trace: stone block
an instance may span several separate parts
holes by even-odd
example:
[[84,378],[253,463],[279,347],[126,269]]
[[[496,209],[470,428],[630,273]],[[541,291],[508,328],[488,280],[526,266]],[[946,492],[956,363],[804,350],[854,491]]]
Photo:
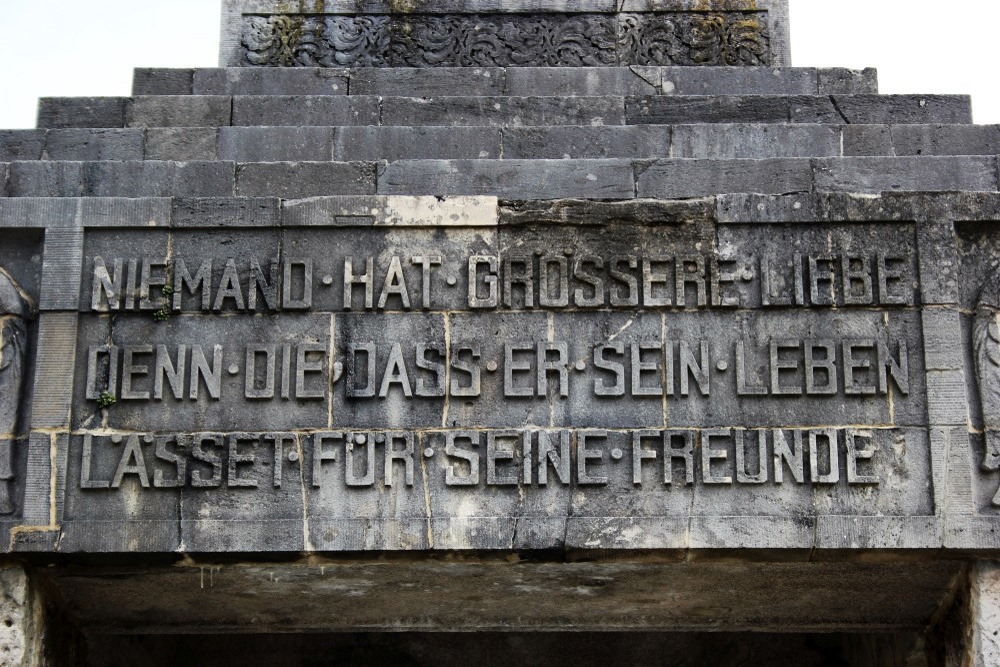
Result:
[[366,162],[303,162],[285,163],[254,163],[240,164],[237,169],[237,195],[242,196],[298,198],[336,194],[375,194],[376,188],[375,164]]
[[236,96],[233,102],[233,126],[362,126],[379,124],[379,98],[370,96]]
[[807,550],[813,548],[816,518],[808,516],[794,517],[741,517],[725,516],[719,517],[695,516],[691,518],[690,533],[690,549],[716,549],[725,547],[739,549],[774,548]]
[[817,518],[816,549],[848,550],[937,550],[943,542],[943,523],[940,518],[933,516],[888,517],[878,516],[821,516]]
[[862,193],[876,193],[888,191],[997,191],[997,175],[995,158],[977,157],[853,157],[849,158],[815,160],[815,186],[818,191],[844,191]]
[[82,196],[97,197],[163,197],[168,196],[217,197],[233,195],[234,182],[234,164],[230,162],[167,162],[146,161],[142,162],[92,162],[82,163]]
[[[427,412],[428,395],[436,385],[434,372],[415,367],[416,343],[441,343],[447,340],[444,335],[420,338],[398,336],[386,323],[398,323],[401,331],[408,331],[406,320],[417,320],[425,333],[432,324],[444,327],[438,320],[425,321],[424,313],[468,310],[469,279],[466,271],[455,268],[468,265],[469,247],[476,253],[495,255],[497,243],[495,227],[461,228],[377,224],[373,226],[312,227],[307,229],[287,230],[283,233],[282,249],[285,257],[311,262],[316,284],[312,294],[314,311],[337,314],[333,323],[340,343],[363,342],[377,344],[378,365],[366,369],[368,352],[358,351],[357,376],[348,374],[347,347],[338,348],[336,362],[343,362],[345,376],[334,387],[338,403],[349,412],[339,411],[333,416],[338,427],[362,426],[375,428],[377,423],[342,420],[344,416],[358,415],[373,420],[379,406],[387,403],[379,394],[394,342],[403,342],[411,383],[421,382],[429,388],[427,392],[414,391],[417,395],[412,401],[415,413],[408,413],[408,401],[398,401],[394,415],[401,426],[439,427],[443,421],[439,410],[431,422],[420,422],[418,417]],[[376,371],[376,392],[366,395],[351,396],[348,387],[366,388],[367,370]],[[406,290],[385,290],[395,257],[401,281]],[[367,274],[371,279],[371,294],[361,282],[352,283],[349,304],[346,286],[348,269],[356,278]],[[347,326],[368,337],[350,341],[341,336]],[[394,383],[387,387],[398,400],[402,383]],[[367,319],[382,322],[380,329],[357,323]],[[438,364],[435,352],[431,349],[426,356]],[[400,202],[410,198],[390,198],[386,202]],[[330,198],[321,198],[316,204],[328,203]],[[440,264],[429,262],[429,258],[440,258]],[[372,260],[371,270],[366,266],[369,256]],[[375,318],[369,316],[375,312],[382,313]]]
[[[719,261],[735,261],[728,269],[751,280],[733,284],[731,294],[738,297],[741,306],[769,312],[769,304],[787,306],[798,303],[821,307],[835,306],[851,310],[868,307],[892,310],[914,308],[920,301],[917,226],[911,223],[869,222],[820,223],[816,220],[826,218],[811,196],[766,197],[757,195],[740,197],[755,213],[750,219],[734,216],[726,219],[756,223],[720,226],[717,233]],[[810,285],[794,289],[796,275],[811,272],[835,276],[814,288]],[[845,285],[845,258],[855,275],[849,286]],[[813,272],[809,262],[810,256],[817,262]],[[846,218],[833,214],[829,219],[836,220]],[[809,225],[785,224],[808,221]],[[872,280],[870,285],[863,279],[864,274]],[[919,331],[912,339],[919,342]],[[817,260],[832,255],[835,259]]]
[[378,194],[455,195],[501,195],[513,199],[591,198],[600,199],[626,199],[635,197],[631,162],[619,160],[514,160],[493,161],[487,160],[406,160],[388,164],[378,176]]
[[333,157],[337,160],[378,160],[393,161],[411,159],[497,159],[501,157],[501,132],[500,128],[476,127],[370,127],[339,127],[334,129],[333,140]]
[[847,124],[932,124],[936,123],[953,124],[968,124],[972,122],[970,97],[961,95],[834,95],[831,99]]
[[749,125],[704,124],[700,125],[679,125],[674,128],[672,158],[725,159],[799,157],[828,157],[839,156],[841,149],[841,134],[839,126],[804,125]]
[[83,195],[83,162],[40,162],[15,162],[10,164],[7,182],[7,196],[14,197],[78,197]]
[[963,346],[957,344],[964,336],[962,328],[961,315],[957,310],[944,308],[924,308],[921,314],[923,322],[923,333],[925,345],[925,361],[928,371],[955,371],[963,369],[965,353]]
[[1000,636],[995,632],[1000,621],[1000,565],[994,562],[979,561],[974,568],[971,577],[971,613],[973,626],[971,630],[972,644],[970,652],[971,664],[975,667],[986,667],[1000,663]]
[[442,198],[426,196],[422,197],[402,196],[336,196],[284,201],[282,211],[282,225],[288,227],[316,226],[327,227],[341,226],[348,227],[382,226],[401,227],[496,227],[498,223],[498,202],[496,197],[452,197]]
[[921,295],[924,305],[946,304],[953,305],[961,302],[961,288],[967,288],[967,282],[962,279],[959,254],[955,244],[955,226],[952,220],[946,217],[941,219],[934,215],[935,219],[926,221],[918,227]]
[[611,158],[651,158],[670,156],[671,130],[669,126],[650,125],[646,126],[563,127],[512,127],[503,129],[503,158],[508,159],[588,159]]
[[[350,76],[350,95],[425,97],[456,95],[469,96],[494,96],[506,94],[519,94],[508,89],[508,76],[513,76],[514,71],[509,75],[505,68],[481,67],[441,68],[422,69],[418,68],[395,68],[367,67],[352,70]],[[529,94],[556,94],[547,92],[535,92]]]
[[716,197],[716,213],[719,223],[764,223],[787,222],[812,222],[823,217],[823,202],[816,196],[810,193],[800,193],[788,195],[763,195],[748,193],[725,194]]
[[0,616],[4,621],[0,628],[0,653],[7,664],[14,665],[27,664],[35,652],[32,645],[38,638],[34,636],[33,629],[37,632],[35,616],[37,612],[33,609],[30,580],[24,568],[18,565],[8,565],[0,570]]
[[79,224],[84,227],[128,227],[132,226],[155,227],[167,227],[171,221],[171,198],[107,198],[93,197],[81,199],[79,205]]
[[230,125],[232,118],[232,98],[225,96],[203,96],[185,95],[173,96],[162,95],[158,96],[141,96],[133,98],[128,106],[126,115],[128,127],[217,127]]
[[231,162],[215,162],[191,161],[176,163],[175,186],[171,194],[175,196],[202,197],[227,197],[235,194],[236,174],[236,165]]
[[113,97],[96,97],[92,98],[40,98],[37,127],[41,129],[76,128],[125,128],[127,98]]
[[[642,517],[595,516],[591,517],[568,517],[566,527],[565,548],[572,550],[643,550],[648,549],[665,550],[680,550],[687,549],[689,545],[689,519],[685,517],[664,516],[652,518]],[[682,496],[683,492],[675,491],[675,495]]]
[[491,127],[565,125],[622,125],[624,121],[624,106],[622,97],[480,97],[390,98],[382,98],[381,124],[387,126],[486,126]]
[[758,96],[660,96],[651,97],[628,97],[625,101],[626,124],[680,124],[703,123],[788,123],[790,118],[789,105],[794,98],[762,95]]
[[220,129],[219,142],[219,159],[241,162],[319,162],[331,160],[333,129],[328,127],[224,127]]
[[902,125],[892,128],[892,143],[896,155],[958,156],[963,155],[1000,155],[1000,125]]
[[500,212],[500,224],[504,226],[556,224],[556,225],[605,226],[615,223],[628,223],[648,225],[669,225],[684,222],[695,222],[709,219],[714,209],[713,202],[709,200],[671,200],[641,199],[610,201],[600,201],[576,199],[548,201],[505,201]]
[[[0,226],[12,229],[38,226],[40,220],[44,220],[53,227],[73,227],[77,226],[78,200],[70,198],[48,198],[19,197],[0,200]],[[20,272],[11,272],[16,276]]]
[[927,371],[928,419],[932,425],[938,426],[968,424],[969,420],[969,412],[966,388],[965,375],[962,369],[943,371]]
[[843,133],[843,156],[895,156],[893,136],[894,132],[900,130],[902,126],[892,127],[888,125],[844,125],[842,129]]
[[815,69],[809,68],[733,67],[665,67],[656,69],[662,78],[658,92],[667,95],[698,96],[733,95],[815,95],[817,91],[817,73]]
[[77,161],[109,161],[142,160],[144,155],[144,144],[145,138],[143,129],[60,129],[49,131],[46,138],[45,157],[50,160]]
[[218,68],[216,69],[194,69],[192,90],[195,95],[220,95],[235,96],[260,95],[348,95],[350,75],[348,70],[320,68]]
[[193,80],[195,69],[135,68],[133,73],[132,96],[161,95],[189,95],[193,93]]
[[[669,428],[704,428],[716,424],[750,424],[766,428],[782,428],[790,411],[800,416],[800,426],[818,426],[830,424],[873,424],[918,425],[926,422],[920,320],[912,313],[892,312],[886,325],[881,316],[857,312],[843,319],[819,310],[795,318],[765,311],[747,316],[706,312],[675,321],[666,336],[674,361],[675,387],[666,404]],[[902,369],[894,375],[871,372],[852,375],[849,389],[839,396],[808,391],[804,372],[776,372],[779,363],[795,364],[798,369],[804,369],[805,341],[810,341],[814,331],[823,331],[826,342],[845,359],[844,341],[852,341],[852,356],[876,366],[878,345],[884,345],[886,362],[890,358]],[[695,359],[702,374],[694,376],[697,382],[680,371],[685,351],[688,359]]]
[[41,159],[45,141],[46,130],[0,130],[0,162],[28,160],[36,160]]
[[818,94],[827,95],[878,94],[878,88],[877,71],[873,68],[868,68],[861,70],[856,70],[840,68],[819,68],[817,72],[818,82]]
[[[419,371],[419,376],[389,383],[387,379],[402,366],[393,366],[397,362],[416,371],[418,354],[416,346],[411,343],[403,347],[399,341],[427,344],[446,340],[445,317],[439,314],[410,314],[388,313],[376,319],[360,314],[348,314],[336,316],[336,350],[347,351],[351,345],[375,345],[374,352],[347,354],[342,360],[346,372],[341,385],[335,388],[333,396],[333,425],[339,428],[385,428],[389,429],[440,427],[446,424],[445,376],[444,367],[446,360],[445,350],[430,351],[420,359],[432,359],[439,365],[440,373]],[[392,303],[386,302],[385,310],[401,308],[396,296]],[[425,391],[415,390],[413,384],[419,379]]]
[[[871,458],[859,458],[854,461],[856,476],[852,484],[844,450],[840,455],[840,479],[848,481],[848,485],[814,484],[814,506],[820,522],[822,540],[816,545],[821,548],[935,548],[941,544],[942,534],[936,525],[934,496],[931,484],[933,477],[930,445],[926,428],[897,428],[893,429],[858,429],[853,431],[855,448],[871,454]],[[880,521],[891,517],[897,519],[882,525],[892,530],[879,530]],[[921,530],[929,527],[929,531],[921,534]],[[865,541],[874,546],[865,547]]]
[[197,161],[212,161],[218,159],[218,128],[146,128],[146,137],[145,160]]
[[507,80],[506,95],[526,97],[533,96],[605,96],[650,95],[659,94],[659,85],[647,79],[646,68],[608,67],[512,67],[507,70]]
[[281,215],[281,201],[275,198],[200,198],[177,197],[172,200],[171,222],[174,227],[225,227],[229,226],[262,227],[275,227],[280,225]]
[[[74,312],[43,312],[39,318],[38,348],[42,353],[36,373],[38,386],[54,388],[46,392],[36,392],[33,397],[32,410],[32,429],[65,429],[69,424],[73,397],[71,389],[76,358],[75,349],[78,326]],[[52,464],[52,439],[49,434],[34,432],[29,445],[29,473],[32,457],[43,456],[48,464]],[[41,492],[44,488],[27,485],[26,497],[38,496],[35,508],[42,525],[48,525],[50,496]],[[63,285],[72,284],[70,277],[65,275],[69,271],[65,271],[61,281]],[[52,470],[44,470],[52,474]]]
[[637,197],[678,198],[740,192],[753,192],[765,194],[778,194],[796,192],[807,192],[812,189],[812,173],[809,160],[788,158],[761,160],[659,160],[644,170],[639,170]]

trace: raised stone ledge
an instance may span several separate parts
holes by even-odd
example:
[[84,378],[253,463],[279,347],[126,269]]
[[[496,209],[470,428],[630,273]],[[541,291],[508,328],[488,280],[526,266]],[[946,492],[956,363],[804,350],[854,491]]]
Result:
[[581,159],[632,158],[757,159],[787,157],[991,156],[1000,154],[1000,125],[901,125],[731,124],[679,124],[681,125],[466,127],[289,126],[26,130],[0,131],[0,161],[120,161],[124,160],[273,162],[290,161],[394,161],[406,159]]
[[132,95],[396,95],[420,97],[453,94],[458,91],[466,95],[590,95],[831,94],[873,94],[878,92],[876,71],[872,69],[743,67],[718,67],[708,68],[636,66],[632,67],[481,67],[425,69],[403,68],[225,68],[179,69],[140,68],[134,70]]
[[893,191],[964,192],[995,192],[999,189],[996,156],[943,156],[939,157],[878,157],[735,159],[706,160],[686,159],[631,160],[627,159],[497,160],[401,160],[389,163],[369,161],[343,162],[173,162],[145,161],[95,162],[49,162],[37,161],[0,163],[0,183],[6,182],[6,190],[0,194],[9,197],[224,197],[236,196],[298,198],[332,195],[419,195],[436,196],[483,195],[519,199],[613,199],[650,198],[672,199],[745,192],[767,194],[845,192],[872,194]]
[[[714,221],[720,224],[790,223],[896,221],[934,222],[938,220],[1000,222],[1000,192],[888,192],[877,195],[846,193],[799,193],[782,195],[730,194],[677,200],[655,199],[629,199],[614,201],[595,201],[584,199],[522,200],[484,196],[452,197],[389,195],[349,195],[288,199],[273,197],[152,197],[142,198],[98,197],[54,198],[42,197],[0,198],[0,228],[19,229],[115,228],[132,227],[155,228],[225,227],[380,226],[446,226],[547,225],[600,226],[624,223],[656,225]],[[932,370],[954,369],[953,359],[945,368],[932,363]]]
[[[712,0],[704,3],[685,0],[641,0],[621,3],[610,0],[500,2],[496,0],[460,2],[416,2],[403,7],[393,2],[301,2],[297,8],[272,0],[227,0],[223,5],[220,63],[224,66],[397,66],[420,67],[460,66],[713,65],[785,65],[789,64],[787,0]],[[527,37],[544,33],[544,40]]]
[[127,98],[43,98],[40,104],[38,126],[42,129],[149,127],[302,126],[480,126],[511,127],[552,125],[569,126],[723,123],[818,124],[971,124],[971,99],[960,95],[852,95],[588,96],[487,96],[387,97],[371,95],[328,96],[172,96],[162,95]]

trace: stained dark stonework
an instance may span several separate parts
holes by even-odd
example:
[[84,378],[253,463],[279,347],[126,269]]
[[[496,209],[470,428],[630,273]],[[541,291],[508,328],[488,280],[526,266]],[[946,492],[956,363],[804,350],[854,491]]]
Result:
[[4,664],[440,664],[495,663],[923,666],[997,665],[1000,530],[1000,127],[972,125],[970,99],[959,95],[879,95],[876,71],[790,67],[787,4],[780,0],[417,0],[413,2],[225,0],[219,68],[136,69],[131,97],[43,99],[36,130],[0,131],[0,554],[0,661]]

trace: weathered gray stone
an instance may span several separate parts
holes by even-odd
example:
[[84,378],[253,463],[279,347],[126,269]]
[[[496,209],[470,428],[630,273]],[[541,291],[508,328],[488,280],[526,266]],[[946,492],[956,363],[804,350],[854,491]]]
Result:
[[79,224],[85,227],[126,227],[140,225],[150,227],[167,227],[171,221],[171,200],[167,198],[110,198],[90,197],[79,200]]
[[971,641],[966,656],[975,667],[987,667],[1000,661],[1000,642],[996,630],[997,624],[1000,620],[1000,568],[995,562],[979,561],[973,570],[971,577]]
[[772,159],[762,160],[658,160],[646,168],[637,170],[637,197],[673,198],[690,197],[736,192],[754,192],[768,194],[778,194],[796,192],[806,192],[812,189],[813,178],[809,160],[799,159]]
[[603,202],[578,199],[570,199],[554,201],[506,201],[500,211],[500,224],[507,225],[550,224],[584,225],[608,225],[616,223],[656,224],[673,224],[709,220],[714,210],[711,199],[706,198],[701,200],[669,201],[653,199],[641,199]]
[[369,96],[238,96],[233,98],[233,109],[232,126],[318,126],[379,125],[379,98]]
[[[360,68],[352,70],[350,76],[350,95],[362,95],[428,97],[445,95],[492,96],[506,94],[519,94],[508,89],[508,72],[502,68],[484,67],[426,69],[401,68]],[[534,92],[533,94],[554,94],[545,92]],[[517,71],[512,69],[511,76]]]
[[543,95],[548,96],[613,96],[658,94],[659,85],[650,81],[647,77],[655,79],[659,73],[655,68],[637,67],[633,68],[609,67],[602,68],[552,67],[511,67],[506,70],[507,83],[505,95],[526,97]]
[[581,197],[607,199],[631,198],[635,196],[631,162],[619,160],[508,160],[499,161],[478,160],[405,160],[391,163],[380,171],[378,179],[378,194],[468,195],[502,195],[514,199],[547,199]]
[[204,96],[184,95],[174,96],[161,95],[133,97],[127,109],[126,120],[128,127],[216,127],[230,125],[233,114],[233,102],[231,97],[223,96]]
[[14,197],[78,197],[83,195],[82,173],[84,164],[80,162],[15,162],[10,164],[7,191],[7,196]]
[[143,129],[60,129],[47,132],[45,147],[45,157],[50,160],[83,161],[103,160],[108,161],[142,160],[144,156],[144,144],[145,138]]
[[339,127],[333,129],[333,160],[383,160],[392,161],[408,159],[496,159],[501,157],[502,149],[501,130],[497,128],[480,127]]
[[37,610],[33,608],[29,578],[25,569],[16,565],[0,568],[0,616],[4,620],[0,627],[0,653],[4,662],[11,665],[27,664],[33,660],[34,644],[39,638],[33,634],[41,629],[35,627]]
[[888,125],[844,125],[842,129],[843,135],[843,156],[891,156],[896,155],[893,144],[893,134],[901,130],[902,126],[893,127]]
[[323,127],[222,127],[219,133],[219,159],[241,162],[268,162],[291,161],[313,162],[328,161],[332,156],[332,146],[333,128]]
[[171,222],[174,227],[198,227],[227,226],[272,227],[280,225],[281,215],[281,201],[276,198],[178,198],[172,200]]
[[556,159],[645,158],[668,157],[671,150],[671,126],[644,126],[568,127],[512,127],[503,129],[503,158],[508,159]]
[[46,131],[42,130],[2,130],[0,134],[0,162],[23,160],[37,160],[41,158],[45,142]]
[[145,159],[150,160],[203,161],[218,159],[218,128],[146,128],[146,138]]
[[111,97],[96,97],[94,98],[40,98],[39,103],[38,120],[37,127],[43,129],[72,128],[125,128],[127,98]]
[[679,96],[635,97],[625,98],[626,122],[630,124],[735,123],[786,123],[790,121],[790,105],[792,98],[775,96],[748,96]]
[[347,70],[316,68],[282,69],[260,68],[226,68],[221,69],[195,69],[193,75],[192,93],[198,95],[348,95],[350,75]]
[[895,158],[889,157],[854,157],[837,159],[819,159],[814,161],[816,189],[872,193],[895,190],[900,191],[997,191],[996,158],[968,157]]
[[904,125],[892,128],[892,143],[895,155],[1000,155],[1000,126],[994,125]]
[[832,100],[845,122],[851,124],[911,124],[948,123],[967,124],[972,122],[970,97],[960,95],[833,95]]
[[680,125],[674,127],[671,157],[678,158],[721,159],[748,158],[759,159],[785,157],[814,157],[839,156],[841,149],[841,128],[837,126],[799,125],[748,125],[703,124],[699,125]]
[[702,68],[673,67],[659,69],[658,73],[661,77],[658,92],[667,95],[701,96],[708,95],[813,95],[817,93],[817,70],[810,68],[729,67]]
[[156,197],[171,196],[214,197],[229,196],[233,194],[235,165],[231,162],[164,162],[147,161],[143,162],[91,162],[81,163],[81,192],[83,196],[108,197]]
[[468,197],[352,196],[348,195],[284,201],[282,208],[282,223],[284,227],[335,226],[351,226],[355,227],[376,226],[409,227],[496,227],[498,223],[498,203],[496,197]]
[[929,371],[951,371],[962,370],[964,363],[964,351],[961,346],[956,345],[956,341],[962,337],[962,329],[960,315],[958,311],[952,309],[934,308],[927,308],[922,311],[926,366]]
[[180,95],[201,94],[205,93],[193,93],[193,81],[195,70],[187,69],[141,68],[135,68],[133,72],[132,96],[157,95]]
[[622,125],[624,121],[624,105],[622,97],[457,97],[411,98],[382,98],[381,124],[388,126],[420,126],[424,125],[443,126],[486,126],[493,127],[559,125]]
[[338,194],[376,194],[376,171],[374,163],[358,162],[309,162],[287,163],[251,163],[239,165],[236,173],[237,182],[236,193],[241,196],[297,198]]
[[862,94],[878,94],[877,71],[871,67],[861,70],[855,70],[839,68],[818,68],[817,73],[819,94],[843,95]]

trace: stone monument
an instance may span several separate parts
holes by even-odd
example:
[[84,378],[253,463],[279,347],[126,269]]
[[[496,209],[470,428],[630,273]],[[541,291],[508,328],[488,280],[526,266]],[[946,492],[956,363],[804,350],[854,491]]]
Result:
[[1000,663],[994,629],[1000,593],[994,560],[1000,553],[1000,128],[973,125],[967,96],[877,94],[876,72],[790,67],[786,3],[776,0],[415,0],[408,2],[225,0],[220,68],[136,70],[132,98],[43,98],[36,130],[0,132],[0,485],[0,525],[7,547],[1,640],[14,664],[168,664],[182,654],[210,664],[297,663],[319,653],[372,663],[467,664],[470,655],[558,664],[710,664],[991,665]]

